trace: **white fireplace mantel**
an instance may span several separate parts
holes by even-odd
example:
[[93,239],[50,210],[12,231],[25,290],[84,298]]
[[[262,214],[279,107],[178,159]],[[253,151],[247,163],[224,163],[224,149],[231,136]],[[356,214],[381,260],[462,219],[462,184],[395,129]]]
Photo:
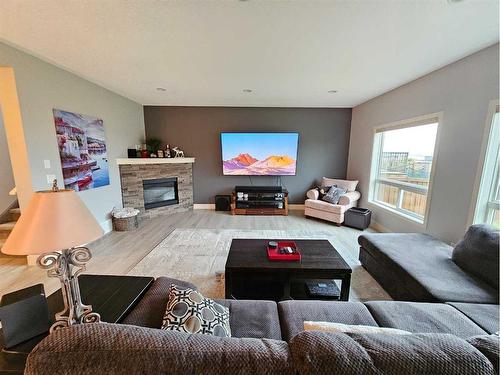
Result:
[[134,165],[155,164],[170,164],[191,163],[195,163],[195,158],[189,157],[180,157],[178,158],[117,158],[116,161],[118,165]]

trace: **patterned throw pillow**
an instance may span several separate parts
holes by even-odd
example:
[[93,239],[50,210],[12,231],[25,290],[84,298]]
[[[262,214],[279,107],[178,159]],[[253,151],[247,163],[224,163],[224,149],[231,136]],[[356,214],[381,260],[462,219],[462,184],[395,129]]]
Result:
[[322,200],[322,199],[327,193],[331,187],[332,186],[317,186],[316,189],[319,193],[319,199]]
[[324,201],[333,204],[337,204],[339,200],[341,195],[346,193],[347,191],[346,189],[338,187],[334,185],[335,186],[331,186],[327,193],[321,198]]
[[229,309],[205,297],[197,291],[189,288],[183,288],[173,284],[170,287],[168,295],[168,301],[161,329],[166,330],[177,331],[189,333],[199,333],[212,335],[222,337],[231,337],[231,333],[229,321]]

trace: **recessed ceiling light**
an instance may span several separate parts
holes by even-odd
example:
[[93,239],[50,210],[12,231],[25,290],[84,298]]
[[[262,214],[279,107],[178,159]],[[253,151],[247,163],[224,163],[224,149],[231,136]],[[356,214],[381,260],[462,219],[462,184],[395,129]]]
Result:
[[328,90],[328,93],[333,94],[338,92],[338,90]]
[[163,92],[167,90],[166,89],[162,87],[157,87],[156,90],[159,91]]
[[254,91],[251,89],[243,89],[242,92],[246,93],[250,93]]
[[463,0],[447,0],[448,3],[451,4],[459,3],[465,1]]

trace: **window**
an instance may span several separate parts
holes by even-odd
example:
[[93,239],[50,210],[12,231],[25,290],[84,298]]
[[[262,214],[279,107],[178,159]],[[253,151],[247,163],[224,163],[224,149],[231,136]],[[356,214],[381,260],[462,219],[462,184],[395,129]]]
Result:
[[422,119],[406,121],[393,126],[384,127],[376,130],[374,141],[369,201],[391,211],[420,223],[424,223],[429,199],[429,189],[431,182],[435,147],[439,120],[436,115]]
[[486,149],[479,190],[474,217],[473,224],[484,223],[500,227],[500,181],[499,177],[500,157],[500,121],[499,106],[496,105],[489,122],[488,143]]

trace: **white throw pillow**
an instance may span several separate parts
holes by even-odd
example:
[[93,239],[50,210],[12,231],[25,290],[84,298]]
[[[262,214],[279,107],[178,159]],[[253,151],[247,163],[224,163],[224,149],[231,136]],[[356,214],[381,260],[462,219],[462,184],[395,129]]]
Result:
[[304,321],[304,331],[321,331],[337,333],[379,333],[399,335],[406,335],[411,334],[411,332],[392,328],[377,327],[373,326],[357,325],[350,325],[338,323],[326,322]]
[[331,186],[335,185],[338,187],[344,188],[345,189],[349,192],[355,191],[356,188],[359,182],[358,180],[348,180],[334,179],[323,177],[322,180],[321,186]]

